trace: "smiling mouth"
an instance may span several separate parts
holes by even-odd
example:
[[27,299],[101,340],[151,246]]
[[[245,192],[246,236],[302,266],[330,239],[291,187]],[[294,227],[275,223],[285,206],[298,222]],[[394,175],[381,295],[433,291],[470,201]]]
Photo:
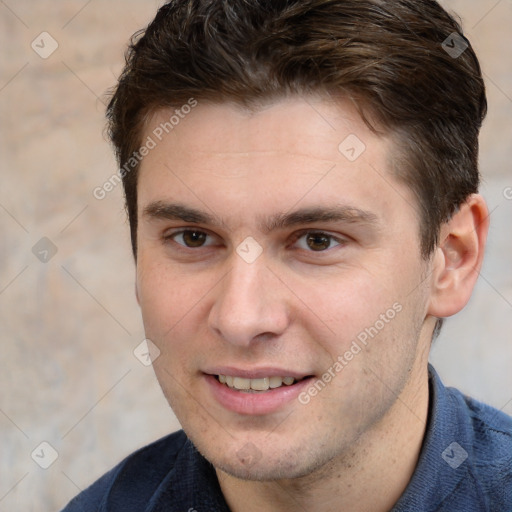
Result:
[[216,375],[215,378],[221,383],[234,390],[247,393],[262,393],[285,386],[291,386],[307,378],[295,379],[294,377],[286,376],[282,377],[278,376],[250,379],[241,377],[221,375]]

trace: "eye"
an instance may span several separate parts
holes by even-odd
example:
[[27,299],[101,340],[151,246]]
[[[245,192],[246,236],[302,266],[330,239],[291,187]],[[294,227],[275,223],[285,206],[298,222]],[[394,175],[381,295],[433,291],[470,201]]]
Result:
[[212,237],[203,231],[195,230],[181,230],[183,231],[176,232],[166,236],[165,237],[166,240],[172,240],[182,246],[189,248],[197,248],[206,246],[213,245],[214,242]]
[[299,248],[307,251],[322,252],[342,244],[342,241],[332,235],[322,232],[310,232],[312,231],[301,234],[297,237],[296,244]]

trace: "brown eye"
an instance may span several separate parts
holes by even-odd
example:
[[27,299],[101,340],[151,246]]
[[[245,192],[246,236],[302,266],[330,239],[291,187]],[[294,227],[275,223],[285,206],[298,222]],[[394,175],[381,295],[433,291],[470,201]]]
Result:
[[345,245],[345,240],[324,232],[318,231],[307,231],[297,237],[295,243],[296,247],[305,251],[312,252],[325,252],[338,246]]
[[204,246],[207,240],[208,235],[205,232],[192,230],[185,230],[180,232],[173,235],[172,236],[178,244],[191,248],[195,248]]
[[204,245],[207,236],[206,233],[197,231],[185,231],[183,234],[183,240],[185,244],[189,247],[199,247]]
[[332,237],[323,233],[309,233],[306,237],[306,241],[307,245],[311,250],[316,251],[323,251],[329,248],[331,244]]

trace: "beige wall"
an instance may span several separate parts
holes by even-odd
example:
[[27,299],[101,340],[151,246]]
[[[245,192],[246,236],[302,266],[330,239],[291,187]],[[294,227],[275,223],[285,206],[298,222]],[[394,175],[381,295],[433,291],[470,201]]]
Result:
[[[120,186],[100,202],[91,193],[114,173],[117,166],[103,137],[104,117],[103,93],[113,85],[122,65],[122,51],[129,36],[149,20],[159,2],[127,0],[58,1],[6,0],[0,3],[0,47],[2,51],[0,83],[0,237],[0,428],[2,441],[0,463],[0,511],[47,511],[60,509],[70,498],[131,451],[179,427],[162,396],[151,369],[137,361],[132,351],[144,338],[139,312],[134,297],[134,274]],[[512,238],[511,234],[512,200],[506,200],[502,191],[512,185],[512,63],[512,2],[508,0],[463,0],[444,2],[461,14],[466,29],[481,58],[488,85],[490,112],[482,136],[482,169],[485,179],[483,191],[493,212],[487,261],[472,301],[464,313],[449,321],[431,356],[445,381],[512,414]],[[45,263],[35,257],[32,247],[45,236],[51,240],[58,252]],[[52,41],[36,37],[47,30],[60,46],[45,60],[30,47],[34,37],[40,53],[49,52]],[[31,457],[41,464],[51,462],[52,451],[40,442],[50,442],[59,456],[45,471]],[[52,257],[51,245],[43,241],[34,252]]]

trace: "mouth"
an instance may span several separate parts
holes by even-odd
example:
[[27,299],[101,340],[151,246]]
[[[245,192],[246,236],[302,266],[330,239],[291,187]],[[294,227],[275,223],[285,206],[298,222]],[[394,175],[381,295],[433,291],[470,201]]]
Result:
[[281,369],[260,369],[256,371],[246,371],[228,368],[219,370],[204,374],[205,382],[208,386],[210,395],[216,403],[229,411],[244,415],[262,415],[275,413],[289,407],[294,407],[299,395],[314,379],[314,375],[294,374],[290,375],[291,372]]
[[238,376],[224,375],[214,375],[218,382],[226,386],[230,389],[246,393],[264,393],[271,389],[277,389],[286,386],[291,386],[309,377],[298,378],[300,379],[289,376],[273,376],[258,378],[246,378]]

